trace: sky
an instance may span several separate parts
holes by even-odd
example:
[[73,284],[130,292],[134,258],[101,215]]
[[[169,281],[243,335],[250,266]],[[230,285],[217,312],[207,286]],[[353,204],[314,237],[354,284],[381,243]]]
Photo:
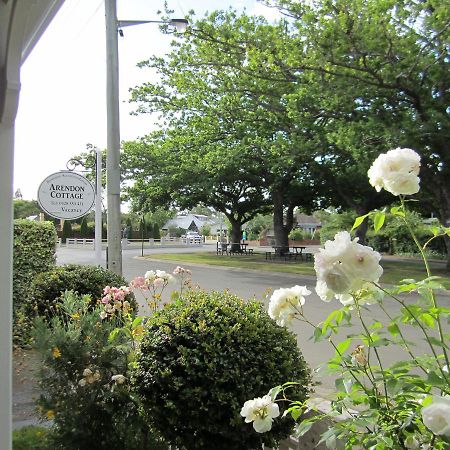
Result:
[[[18,113],[16,119],[15,142],[14,192],[19,188],[25,200],[36,199],[40,183],[52,173],[67,169],[66,164],[70,158],[85,151],[87,143],[102,148],[106,148],[106,70],[104,0],[67,0],[21,68],[21,89]],[[132,140],[145,135],[154,128],[154,119],[151,115],[132,116],[133,105],[128,103],[128,89],[147,81],[156,81],[156,74],[136,67],[137,63],[153,55],[162,56],[167,53],[173,36],[162,34],[156,23],[124,28],[124,38],[119,37],[120,123],[121,140]],[[265,7],[253,0],[168,0],[169,8],[175,10],[171,18],[183,18],[192,8],[198,17],[203,17],[206,12],[231,7],[241,11],[245,8],[248,14],[264,15],[270,19],[274,18],[275,11]],[[157,11],[163,9],[164,0],[117,0],[117,15],[119,20],[158,20]]]

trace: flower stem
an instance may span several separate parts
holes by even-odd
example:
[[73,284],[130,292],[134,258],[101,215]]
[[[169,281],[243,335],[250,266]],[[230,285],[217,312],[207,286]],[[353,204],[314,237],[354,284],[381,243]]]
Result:
[[[404,348],[419,368],[426,374],[428,374],[427,370],[423,367],[414,355],[409,347],[408,343],[404,337],[400,327],[397,327],[399,335],[400,335]],[[394,321],[392,317],[384,307],[381,302],[379,305],[382,310],[391,321],[393,323]]]
[[[376,284],[378,288],[388,295],[398,303],[405,308],[405,309],[419,327],[424,335],[427,342],[436,360],[439,361],[439,358],[427,332],[425,328],[413,312],[404,301],[400,299],[383,288],[380,285]],[[450,382],[449,376],[448,376],[439,363],[439,368],[442,375],[446,380]]]
[[[359,380],[359,379],[355,374],[350,365],[349,367],[345,361],[344,361],[342,353],[339,350],[336,345],[331,338],[327,338],[329,342],[336,352],[341,358],[343,364],[345,368],[349,372],[352,377],[362,388],[367,396],[370,397],[370,391],[366,387],[363,382]],[[300,314],[301,319],[297,319],[306,323],[315,329],[320,328],[311,322],[304,316],[303,311],[299,311],[299,316]],[[375,382],[371,378],[366,372],[367,377],[370,381],[373,387],[376,397],[377,395],[377,391]],[[377,401],[378,403],[378,398]]]
[[[380,367],[381,375],[382,373],[383,385],[385,394],[385,398],[386,408],[389,409],[388,398],[388,394],[386,381],[384,373],[383,366],[380,356],[376,347],[373,346],[374,351],[378,362]],[[358,317],[365,331],[370,343],[374,343],[371,335],[369,329],[368,329],[362,316],[360,306],[358,301],[356,297],[354,302],[356,306]],[[375,378],[371,368],[368,363],[368,367],[373,378]]]
[[[431,272],[428,260],[421,245],[416,236],[406,216],[407,212],[406,207],[403,196],[400,196],[401,203],[405,216],[404,221],[420,253],[426,269],[427,277],[431,277]],[[440,340],[442,344],[445,342],[444,335],[441,322],[439,312],[436,316],[436,319]],[[441,347],[447,367],[450,367],[450,361],[449,356],[446,349],[444,345],[441,345]],[[434,290],[430,288],[430,294],[432,303],[434,308],[437,309],[438,307],[437,301]]]

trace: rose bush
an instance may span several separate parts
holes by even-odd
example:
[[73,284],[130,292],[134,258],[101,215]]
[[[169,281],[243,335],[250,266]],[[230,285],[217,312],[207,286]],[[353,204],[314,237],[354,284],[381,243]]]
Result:
[[[55,267],[48,271],[44,271],[35,277],[31,284],[32,298],[27,314],[32,317],[36,315],[42,316],[50,319],[53,315],[57,314],[65,291],[74,291],[81,295],[89,294],[91,298],[91,306],[95,307],[98,301],[104,295],[103,291],[106,285],[115,286],[122,286],[126,284],[125,279],[111,271],[98,266],[94,266],[74,264],[66,264],[66,265]],[[133,294],[131,292],[127,294],[126,299],[134,310],[137,311],[137,305]]]
[[141,450],[149,448],[163,450],[167,448],[149,429],[139,414],[139,404],[131,394],[129,389],[128,364],[132,349],[130,337],[138,329],[139,323],[133,318],[134,326],[129,328],[130,334],[113,332],[131,320],[131,315],[118,309],[106,318],[101,318],[106,304],[99,303],[93,308],[90,296],[79,296],[71,292],[66,292],[60,303],[60,313],[52,318],[50,322],[42,317],[35,318],[33,335],[35,348],[41,357],[42,365],[38,375],[38,380],[41,394],[37,402],[39,412],[44,419],[52,420],[51,432],[47,438],[52,440],[48,448],[70,450],[88,449],[107,450]]
[[[326,373],[335,376],[336,391],[331,401],[329,412],[322,412],[311,402],[298,400],[289,402],[289,412],[295,420],[302,419],[294,431],[300,438],[317,420],[338,418],[320,438],[330,448],[337,448],[337,442],[346,449],[361,448],[377,450],[390,449],[450,449],[450,389],[449,358],[450,352],[448,326],[450,322],[450,308],[439,304],[437,293],[442,288],[437,277],[432,276],[425,251],[430,242],[441,236],[450,235],[450,227],[430,227],[431,237],[421,244],[409,221],[404,196],[414,194],[419,190],[420,157],[412,149],[396,149],[378,157],[368,172],[370,182],[378,191],[383,188],[399,197],[400,205],[391,208],[390,213],[403,221],[422,257],[428,277],[420,281],[405,279],[397,286],[386,288],[378,284],[382,273],[379,254],[369,247],[361,245],[346,232],[338,232],[332,241],[327,241],[314,259],[317,278],[316,292],[321,299],[328,302],[336,297],[344,306],[331,312],[323,322],[315,324],[306,317],[304,310],[305,297],[291,294],[292,290],[306,293],[306,286],[275,291],[270,300],[269,311],[273,319],[285,327],[295,318],[312,328],[315,341],[328,340],[336,353],[326,364]],[[247,423],[253,420],[255,431],[266,432],[277,420],[273,402],[283,403],[292,384],[288,383],[274,388],[269,392],[271,401],[257,399],[245,402],[242,413]],[[380,349],[387,346],[392,353],[395,345],[409,356],[388,366],[384,361]],[[353,228],[357,227],[368,216],[372,217],[376,233],[384,226],[385,211],[374,211],[356,219]],[[414,344],[407,337],[405,330],[412,327],[416,330],[415,337],[425,340],[428,350],[426,354],[419,354]],[[349,335],[340,343],[336,336],[343,326],[350,325],[355,318],[359,322],[360,332]],[[386,320],[373,320],[370,308],[379,308]],[[311,410],[317,413],[303,420],[303,413]],[[285,394],[276,398],[277,393]]]

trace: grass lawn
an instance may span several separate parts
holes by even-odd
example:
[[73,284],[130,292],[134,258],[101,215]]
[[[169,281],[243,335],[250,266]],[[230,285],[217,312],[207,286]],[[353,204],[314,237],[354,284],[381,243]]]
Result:
[[[154,254],[146,257],[152,259],[177,262],[181,264],[186,263],[193,263],[226,267],[230,267],[259,270],[263,271],[288,273],[305,275],[314,277],[315,273],[312,261],[297,260],[287,261],[282,260],[274,261],[266,261],[263,253],[257,253],[248,256],[242,255],[243,256],[233,255],[235,256],[218,255],[214,252],[195,252],[191,253]],[[384,270],[381,282],[387,284],[394,284],[403,279],[408,278],[412,278],[418,280],[425,278],[426,274],[424,267],[418,260],[408,259],[397,260],[387,259],[382,259],[381,264]],[[450,273],[445,270],[445,261],[431,263],[432,275],[444,277],[442,282],[446,289],[450,289]]]

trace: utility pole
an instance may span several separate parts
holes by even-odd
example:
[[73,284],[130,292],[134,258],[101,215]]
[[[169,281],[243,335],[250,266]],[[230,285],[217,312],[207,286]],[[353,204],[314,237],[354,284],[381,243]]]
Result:
[[102,196],[102,154],[100,149],[96,147],[95,151],[96,157],[96,189],[95,212],[95,255],[96,263],[100,266],[102,259],[102,210],[101,206]]
[[107,236],[108,268],[117,274],[122,276],[121,222],[120,209],[120,127],[119,104],[119,73],[117,15],[116,0],[105,0],[106,47],[107,89],[107,206]]

